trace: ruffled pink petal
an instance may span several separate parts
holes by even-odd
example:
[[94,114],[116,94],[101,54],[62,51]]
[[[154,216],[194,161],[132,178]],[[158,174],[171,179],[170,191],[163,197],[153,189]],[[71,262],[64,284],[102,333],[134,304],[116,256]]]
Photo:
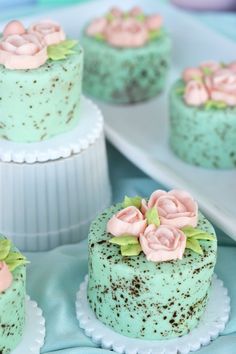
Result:
[[186,68],[184,71],[182,76],[183,80],[187,83],[189,81],[193,80],[197,78],[201,78],[200,79],[204,76],[203,75],[202,71],[198,68]]
[[21,46],[16,49],[15,53],[21,55],[33,55],[37,53],[38,51],[38,47],[33,43],[27,43]]
[[149,30],[156,30],[160,29],[163,24],[163,18],[159,15],[158,14],[156,15],[149,16],[147,17],[145,22],[148,29]]
[[137,237],[142,233],[143,233],[147,225],[146,220],[143,220],[132,223],[125,222],[121,220],[120,220],[115,216],[114,216],[108,221],[107,228],[107,232],[111,233],[114,236],[120,236],[126,234],[132,235]]
[[3,64],[6,68],[11,69],[23,69],[21,70],[28,69],[33,69],[37,68],[42,65],[48,60],[47,51],[46,47],[45,47],[36,54],[34,55],[17,55],[6,52],[2,50],[0,50],[0,64]]
[[225,92],[218,91],[216,90],[212,90],[211,95],[212,100],[224,102],[225,103],[229,106],[235,106],[236,104],[236,91],[234,94]]
[[12,20],[14,21],[9,22],[5,27],[3,31],[3,37],[5,38],[9,36],[10,35],[16,34],[20,35],[24,33],[25,33],[25,29],[23,25],[20,21],[16,20]]
[[143,13],[142,9],[140,7],[136,6],[132,8],[129,12],[129,13],[131,16],[135,16],[142,15]]
[[0,293],[8,289],[11,285],[13,281],[13,277],[11,272],[10,272],[8,267],[6,263],[2,261],[0,263]]

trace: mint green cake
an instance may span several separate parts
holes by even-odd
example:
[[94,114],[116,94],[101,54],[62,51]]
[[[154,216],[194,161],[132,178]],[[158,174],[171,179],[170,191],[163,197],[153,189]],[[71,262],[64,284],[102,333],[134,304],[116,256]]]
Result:
[[[229,66],[220,67],[220,64],[214,63],[214,71],[209,64],[202,64],[200,68],[191,68],[185,70],[185,80],[179,80],[174,83],[170,91],[169,111],[170,123],[170,144],[171,148],[176,155],[184,161],[190,164],[207,168],[220,169],[228,169],[236,167],[236,73],[231,70]],[[190,77],[192,71],[194,78]]]
[[[23,143],[27,143],[41,141],[49,139],[59,134],[69,131],[78,124],[80,107],[81,88],[83,65],[83,51],[79,44],[75,45],[75,41],[69,40],[65,40],[47,47],[42,47],[45,52],[45,62],[40,64],[35,68],[31,68],[33,55],[30,57],[29,66],[25,69],[17,64],[11,68],[1,60],[1,43],[12,37],[8,37],[2,37],[0,43],[0,139]],[[16,20],[18,26],[24,26]],[[21,36],[29,36],[27,32]]]
[[[0,292],[0,353],[4,354],[8,354],[12,352],[20,342],[24,331],[25,321],[25,306],[26,286],[25,288],[26,277],[25,258],[17,251],[13,245],[10,246],[10,251],[7,255],[9,245],[9,241],[0,236],[0,260],[6,262],[13,276],[12,283],[9,288],[2,292]],[[0,275],[1,282],[2,284],[1,273]]]
[[[126,42],[122,48],[122,43],[117,45],[107,41],[105,35],[101,33],[94,35],[88,35],[88,27],[87,25],[82,34],[81,43],[84,49],[84,73],[83,90],[87,95],[109,103],[120,104],[131,104],[137,102],[144,101],[156,96],[163,91],[165,85],[170,63],[171,42],[169,34],[162,28],[157,30],[153,30],[149,32],[149,39],[139,46],[133,47],[131,42],[130,47]],[[143,19],[145,15],[140,15],[140,17],[135,17]],[[111,21],[106,26],[110,26]],[[126,22],[126,19],[121,20]]]
[[[169,339],[185,335],[197,326],[204,312],[208,300],[214,267],[216,262],[217,244],[214,228],[204,216],[200,213],[197,228],[211,235],[211,241],[204,240],[198,241],[202,250],[202,255],[196,253],[189,249],[186,250],[182,259],[163,262],[149,262],[142,252],[137,256],[123,256],[116,244],[111,243],[111,235],[106,231],[108,220],[121,209],[123,205],[119,204],[108,209],[93,222],[89,234],[89,270],[87,296],[90,305],[99,320],[119,333],[129,337],[151,340]],[[116,236],[115,240],[120,238]]]

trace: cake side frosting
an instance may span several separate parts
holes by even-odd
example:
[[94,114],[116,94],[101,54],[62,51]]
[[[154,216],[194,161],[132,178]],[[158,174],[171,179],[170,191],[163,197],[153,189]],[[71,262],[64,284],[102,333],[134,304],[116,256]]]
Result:
[[[6,35],[1,38],[0,43],[0,72],[1,76],[0,81],[0,109],[1,113],[0,124],[0,139],[26,143],[45,140],[68,131],[78,124],[79,114],[83,65],[83,51],[79,44],[71,40],[66,40],[59,25],[51,25],[42,21],[25,29],[23,34]],[[17,55],[11,53],[13,43],[15,52],[25,53],[26,49],[35,45],[32,39],[35,35],[46,52],[46,59],[44,63],[40,63],[34,68],[31,67],[31,59],[38,55],[37,47],[32,49],[37,53],[30,55]],[[48,35],[41,36],[44,31]],[[27,63],[22,67],[21,62]],[[31,42],[24,42],[30,38]],[[9,68],[9,63],[14,66]],[[15,24],[12,29],[15,30]],[[19,57],[21,60],[18,64]],[[55,32],[57,28],[59,32]]]
[[[25,260],[23,256],[19,254],[16,248],[12,244],[10,251],[9,257],[6,261],[9,266],[13,268],[13,262],[14,255],[18,255],[18,259],[20,259],[19,264],[12,272],[11,270],[12,278],[12,282],[10,286],[6,289],[0,293],[0,352],[3,354],[9,354],[19,343],[22,337],[24,331],[25,321],[25,300],[26,290],[25,286],[26,278],[26,268],[24,264]],[[3,279],[2,279],[0,271],[0,283],[2,284]],[[0,251],[2,257],[2,252],[1,243],[0,244]],[[4,239],[1,235],[0,241]]]
[[118,211],[122,209],[123,205],[119,204],[108,209],[95,220],[91,227],[89,235],[89,269],[88,300],[97,317],[104,323],[120,333],[130,337],[154,340],[174,338],[185,334],[192,330],[198,323],[204,311],[208,299],[212,276],[216,260],[217,243],[213,227],[201,213],[199,216],[197,228],[213,236],[212,241],[200,240],[199,242],[203,252],[198,254],[187,248],[181,259],[160,262],[148,261],[144,253],[134,256],[123,256],[116,244],[110,242],[111,235],[106,230],[107,224]]

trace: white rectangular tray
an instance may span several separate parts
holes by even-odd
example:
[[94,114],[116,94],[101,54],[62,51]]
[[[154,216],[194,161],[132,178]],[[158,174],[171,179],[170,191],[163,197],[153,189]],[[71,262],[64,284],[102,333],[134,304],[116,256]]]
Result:
[[[209,217],[217,225],[236,240],[236,170],[226,171],[209,170],[190,166],[175,157],[168,147],[168,119],[167,90],[162,96],[146,103],[130,106],[120,107],[98,103],[105,116],[106,131],[108,139],[128,158],[147,174],[169,187],[185,188],[195,196],[199,203],[201,208]],[[159,12],[164,16],[166,25],[172,37],[173,44],[172,67],[168,82],[168,86],[179,76],[181,71],[185,66],[197,64],[201,61],[212,59],[227,61],[235,60],[236,43],[216,33],[178,10],[151,0],[126,0],[123,6],[127,8],[139,3],[147,12]],[[67,33],[74,38],[78,38],[82,28],[89,19],[105,12],[113,3],[109,0],[99,0],[84,4],[52,11],[46,14],[48,18],[52,18],[62,23]],[[28,22],[44,16],[41,14],[27,19]]]

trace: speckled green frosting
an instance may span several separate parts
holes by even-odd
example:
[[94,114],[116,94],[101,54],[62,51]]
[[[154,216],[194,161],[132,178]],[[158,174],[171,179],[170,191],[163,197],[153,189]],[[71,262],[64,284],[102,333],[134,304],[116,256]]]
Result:
[[95,98],[108,102],[118,104],[124,104],[133,103],[146,100],[159,94],[164,88],[168,70],[170,63],[170,55],[171,45],[169,36],[166,32],[160,38],[152,41],[142,47],[136,48],[115,48],[104,42],[95,39],[84,34],[81,39],[85,54],[84,73],[83,89],[86,94]]
[[170,94],[170,145],[173,151],[183,160],[194,165],[210,168],[236,168],[236,108],[214,109],[207,110],[203,107],[192,107],[185,104],[182,96],[176,92],[182,83],[181,79],[173,85]]
[[[10,288],[9,288],[4,292],[0,293],[0,354],[9,354],[19,343],[22,337],[24,329],[25,323],[25,298],[26,292],[25,288],[26,274],[26,270],[25,266],[18,266],[13,273],[13,282]],[[13,246],[14,251],[16,250]]]
[[76,53],[69,56],[65,59],[56,61],[49,60],[42,66],[36,69],[30,70],[9,70],[0,64],[0,138],[17,142],[27,142],[41,141],[70,130],[78,123],[81,91],[81,87],[83,64],[83,53],[81,48],[78,44],[74,49]]
[[[202,256],[187,249],[182,260],[171,261],[159,263],[147,261],[143,253],[138,256],[130,257],[121,257],[120,248],[108,242],[111,237],[106,231],[106,224],[113,214],[122,208],[120,204],[107,210],[94,221],[91,227],[89,235],[89,267],[88,300],[97,317],[105,324],[111,327],[117,332],[130,337],[153,340],[168,339],[184,335],[196,327],[204,311],[208,298],[210,286],[216,260],[217,241],[200,241],[204,254]],[[198,228],[215,235],[212,225],[200,213]]]

